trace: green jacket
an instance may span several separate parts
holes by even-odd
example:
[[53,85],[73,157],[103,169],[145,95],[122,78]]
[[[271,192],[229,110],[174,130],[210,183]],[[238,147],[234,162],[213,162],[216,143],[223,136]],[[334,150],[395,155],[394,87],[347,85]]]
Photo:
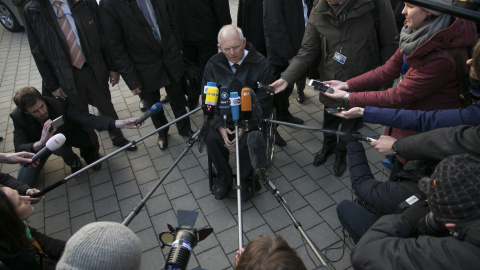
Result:
[[[390,2],[385,0],[357,0],[349,12],[345,21],[341,27],[331,8],[325,0],[320,0],[311,13],[305,31],[301,48],[287,70],[282,73],[281,77],[291,84],[300,78],[314,60],[318,53],[320,53],[320,64],[318,68],[321,80],[338,80],[345,81],[373,69],[386,62],[394,53],[398,47],[395,38],[397,30]],[[336,51],[347,57],[344,65],[333,59]]]

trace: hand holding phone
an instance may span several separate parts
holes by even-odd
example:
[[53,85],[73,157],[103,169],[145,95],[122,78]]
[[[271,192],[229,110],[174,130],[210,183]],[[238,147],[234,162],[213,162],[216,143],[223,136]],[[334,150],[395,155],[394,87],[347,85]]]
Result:
[[64,124],[63,116],[64,115],[60,116],[53,120],[52,123],[50,131],[57,128],[62,125]]
[[344,109],[340,108],[326,108],[325,110],[329,113],[331,114],[336,113],[338,113],[344,111]]
[[324,92],[332,94],[335,91],[327,84],[325,84],[319,81],[311,79],[308,85],[314,89],[316,91],[317,91],[321,92],[326,93]]

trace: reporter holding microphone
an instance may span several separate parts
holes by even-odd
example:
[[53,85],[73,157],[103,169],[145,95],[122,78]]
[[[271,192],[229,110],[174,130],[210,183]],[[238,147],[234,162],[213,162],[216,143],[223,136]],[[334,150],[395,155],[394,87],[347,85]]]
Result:
[[[14,145],[16,153],[22,151],[34,153],[42,152],[39,158],[39,162],[37,166],[21,167],[18,173],[17,179],[21,182],[31,187],[33,186],[38,175],[49,157],[52,153],[56,155],[61,156],[65,163],[70,166],[72,174],[83,167],[81,160],[72,150],[72,146],[80,148],[80,154],[88,165],[101,158],[99,151],[99,146],[92,143],[82,126],[88,126],[98,130],[110,130],[114,128],[138,128],[135,124],[136,118],[132,118],[121,120],[116,120],[112,118],[104,116],[95,116],[85,112],[81,112],[63,100],[53,98],[43,97],[38,90],[33,87],[25,87],[16,91],[13,100],[17,107],[10,115],[13,121],[14,127]],[[61,133],[64,135],[64,143],[58,144],[59,137],[53,138]],[[97,170],[101,170],[101,162],[92,169]],[[57,120],[61,115],[63,120]],[[51,151],[43,150],[46,147]],[[53,124],[54,120],[56,124],[54,128]],[[51,139],[55,139],[49,143]]]

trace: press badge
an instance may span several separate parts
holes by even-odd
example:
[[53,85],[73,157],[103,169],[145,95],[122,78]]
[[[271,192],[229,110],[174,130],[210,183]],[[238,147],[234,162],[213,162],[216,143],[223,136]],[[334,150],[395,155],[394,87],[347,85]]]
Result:
[[336,61],[343,65],[344,63],[345,65],[345,62],[347,58],[347,57],[338,52],[335,52],[335,54],[333,58]]

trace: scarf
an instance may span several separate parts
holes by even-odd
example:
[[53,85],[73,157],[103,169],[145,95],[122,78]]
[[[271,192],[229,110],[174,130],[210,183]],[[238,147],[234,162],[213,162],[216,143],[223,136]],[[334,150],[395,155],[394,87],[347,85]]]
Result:
[[340,23],[341,25],[345,20],[348,12],[351,8],[356,2],[356,0],[347,0],[343,2],[333,6],[331,6],[333,10],[334,15],[336,16]]
[[451,20],[451,16],[446,14],[442,14],[433,21],[427,24],[416,30],[409,28],[406,24],[402,29],[400,35],[400,50],[404,55],[409,55],[417,48],[423,44],[431,37],[439,31],[446,28],[450,25]]

